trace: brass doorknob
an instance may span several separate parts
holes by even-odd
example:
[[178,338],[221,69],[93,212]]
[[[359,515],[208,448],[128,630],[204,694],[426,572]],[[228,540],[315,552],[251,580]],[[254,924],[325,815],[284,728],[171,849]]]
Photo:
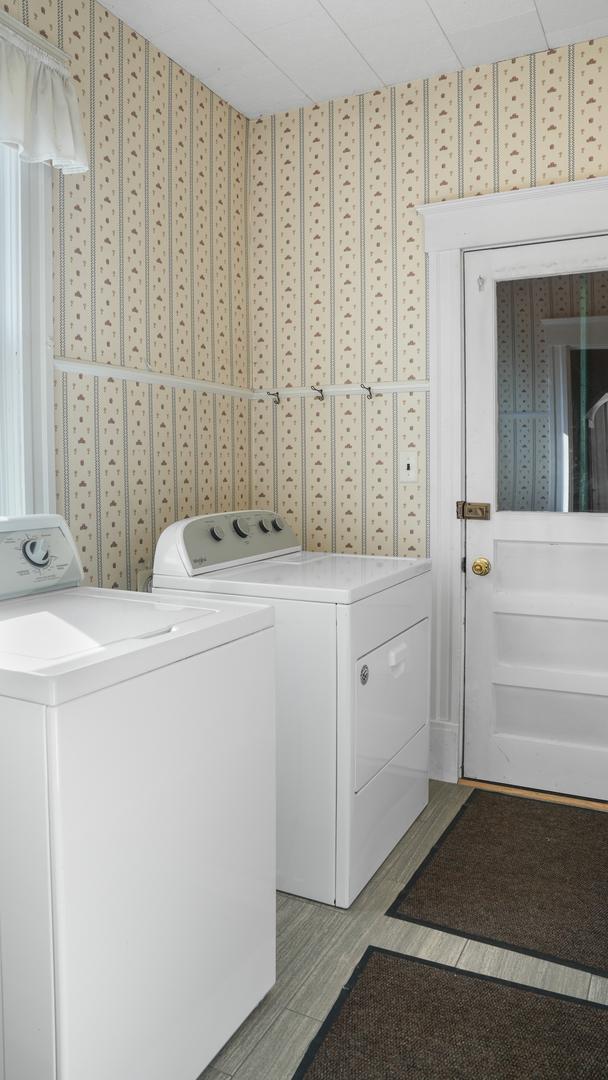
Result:
[[473,562],[471,568],[474,574],[481,576],[485,576],[489,574],[491,570],[491,565],[489,560],[484,557],[477,557]]

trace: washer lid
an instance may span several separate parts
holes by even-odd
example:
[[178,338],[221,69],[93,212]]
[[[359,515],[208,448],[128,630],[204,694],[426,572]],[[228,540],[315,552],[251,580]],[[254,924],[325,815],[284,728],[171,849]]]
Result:
[[[300,552],[258,562],[243,564],[205,574],[202,578],[191,579],[193,587],[205,592],[218,592],[249,597],[295,599],[311,601],[349,604],[431,570],[430,559],[381,557]],[[154,582],[162,588],[169,583],[160,578]],[[174,587],[185,588],[181,583]]]
[[111,590],[77,587],[0,603],[0,693],[42,703],[55,704],[207,650],[272,624],[272,611],[261,607],[228,602],[187,602]]

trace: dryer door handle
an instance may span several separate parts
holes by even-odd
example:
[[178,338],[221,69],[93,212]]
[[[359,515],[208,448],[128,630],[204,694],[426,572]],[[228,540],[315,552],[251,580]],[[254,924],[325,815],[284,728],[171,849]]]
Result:
[[388,664],[394,678],[398,678],[404,673],[406,665],[407,643],[403,642],[389,650],[388,657]]

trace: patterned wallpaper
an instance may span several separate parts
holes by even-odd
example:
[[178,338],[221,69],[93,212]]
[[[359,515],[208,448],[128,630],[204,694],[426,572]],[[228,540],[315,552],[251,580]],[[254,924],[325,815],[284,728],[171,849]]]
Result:
[[[556,425],[556,392],[553,350],[547,343],[541,320],[577,317],[580,313],[581,276],[574,274],[503,282],[497,284],[497,374],[499,421],[498,442],[498,509],[552,511],[559,509],[561,504],[557,465],[560,435]],[[608,272],[595,272],[585,275],[586,310],[590,317],[608,315]]]
[[[252,372],[255,386],[421,380],[427,372],[425,270],[421,221],[415,211],[416,204],[608,174],[608,143],[605,130],[608,95],[608,40],[602,40],[411,83],[252,122],[250,139]],[[285,399],[272,417],[271,406],[255,407],[252,479],[255,500],[278,502],[312,547],[391,554],[424,554],[428,544],[426,470],[428,435],[424,394],[378,396],[373,402],[339,398],[325,404]],[[401,486],[394,471],[398,448],[418,452],[419,483]]]
[[[427,378],[425,263],[418,203],[608,174],[608,147],[604,130],[608,83],[605,39],[374,92],[249,122],[92,0],[1,0],[5,9],[71,53],[93,166],[89,175],[55,180],[54,218],[56,355],[79,360],[214,380],[239,387],[418,381]],[[317,400],[284,396],[279,404],[62,373],[56,394],[58,502],[78,538],[88,579],[106,585],[136,585],[136,570],[150,565],[156,536],[167,521],[187,513],[266,502],[282,509],[310,548],[373,553],[423,554],[428,546],[427,504],[428,412],[425,392],[383,392],[370,401],[357,394]],[[417,453],[418,483],[399,485],[396,464],[402,450]]]
[[[54,299],[55,355],[75,360],[159,372],[242,387],[249,385],[247,311],[247,120],[93,0],[3,0],[4,9],[68,52],[81,103],[91,169],[85,176],[54,177]],[[138,567],[150,567],[158,532],[176,516],[246,505],[249,500],[249,414],[247,401],[227,396],[65,373],[56,376],[57,509],[67,517],[79,544],[87,579],[103,586],[136,586]]]

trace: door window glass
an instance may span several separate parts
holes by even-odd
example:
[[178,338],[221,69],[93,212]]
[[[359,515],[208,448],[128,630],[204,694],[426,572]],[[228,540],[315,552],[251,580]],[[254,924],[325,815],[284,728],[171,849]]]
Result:
[[506,511],[608,512],[608,271],[582,274],[497,282],[497,391],[498,397],[497,510]]

